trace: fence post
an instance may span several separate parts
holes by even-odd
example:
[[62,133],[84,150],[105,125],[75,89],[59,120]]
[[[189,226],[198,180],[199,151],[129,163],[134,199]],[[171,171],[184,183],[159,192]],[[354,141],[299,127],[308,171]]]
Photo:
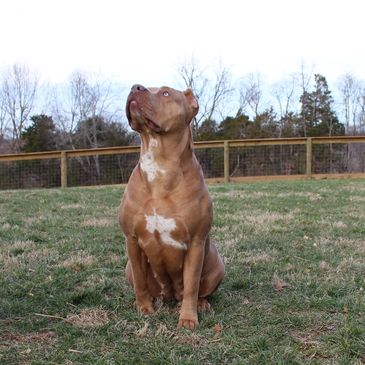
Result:
[[61,154],[61,188],[66,188],[67,186],[67,155],[66,151],[62,151]]
[[224,143],[224,183],[228,183],[229,181],[229,141],[225,140]]
[[311,178],[312,176],[312,138],[308,137],[310,138],[307,138],[306,147],[306,176],[307,178]]

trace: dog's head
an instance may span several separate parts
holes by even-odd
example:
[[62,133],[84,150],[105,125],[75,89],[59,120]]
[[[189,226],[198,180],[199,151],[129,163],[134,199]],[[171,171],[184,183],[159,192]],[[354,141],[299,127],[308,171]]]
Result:
[[197,100],[190,89],[182,92],[169,87],[151,88],[146,88],[141,85],[134,85],[128,97],[126,107],[126,114],[130,125],[132,129],[140,133],[171,133],[176,132],[188,126],[193,118],[197,113],[199,108]]

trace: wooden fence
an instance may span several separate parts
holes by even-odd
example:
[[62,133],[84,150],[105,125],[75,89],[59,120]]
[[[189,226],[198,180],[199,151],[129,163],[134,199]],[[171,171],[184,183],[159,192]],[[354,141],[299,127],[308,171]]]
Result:
[[[365,177],[365,136],[355,137],[336,137],[293,138],[277,139],[231,140],[204,142],[198,142],[194,144],[196,154],[203,168],[204,173],[208,182],[223,182],[268,179],[301,179],[320,178]],[[6,155],[0,155],[0,189],[32,187],[42,187],[91,185],[104,184],[125,183],[138,159],[139,151],[139,146],[104,148],[81,150],[74,150]],[[113,175],[113,170],[119,170],[119,175]]]

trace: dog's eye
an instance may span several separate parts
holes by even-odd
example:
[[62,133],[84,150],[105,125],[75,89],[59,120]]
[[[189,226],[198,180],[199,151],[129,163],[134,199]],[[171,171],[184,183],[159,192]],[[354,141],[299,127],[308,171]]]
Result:
[[168,91],[164,91],[163,93],[163,97],[164,96],[166,97],[170,95]]

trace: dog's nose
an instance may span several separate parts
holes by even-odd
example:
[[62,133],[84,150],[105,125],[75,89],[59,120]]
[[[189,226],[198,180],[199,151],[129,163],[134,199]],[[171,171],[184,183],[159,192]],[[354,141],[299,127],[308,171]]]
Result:
[[139,84],[134,84],[136,85],[133,85],[131,89],[131,93],[139,92],[148,90],[143,86]]

